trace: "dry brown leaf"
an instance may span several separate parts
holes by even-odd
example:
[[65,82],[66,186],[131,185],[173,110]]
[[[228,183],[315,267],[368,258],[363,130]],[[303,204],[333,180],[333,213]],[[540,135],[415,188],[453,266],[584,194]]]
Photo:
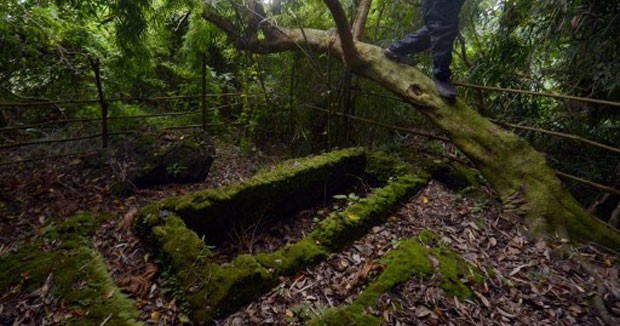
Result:
[[476,291],[474,291],[475,296],[482,302],[485,307],[489,308],[491,307],[491,303],[489,301],[485,296],[480,293]]
[[425,306],[418,306],[415,311],[415,315],[419,318],[424,318],[428,316],[433,312]]
[[573,304],[567,309],[570,311],[575,315],[579,315],[584,313],[584,312],[583,308],[577,305]]
[[104,294],[104,298],[106,299],[110,299],[114,294],[114,290],[112,290]]
[[122,220],[117,226],[116,230],[118,231],[129,230],[133,224],[133,220],[134,222],[136,215],[137,217],[138,209],[133,207],[130,211],[125,214]]
[[509,277],[511,277],[515,275],[520,272],[523,268],[529,267],[532,265],[529,263],[518,266],[519,267],[514,268],[509,274]]
[[503,316],[511,319],[517,317],[517,315],[513,314],[511,314],[500,308],[497,308],[497,312],[501,315]]

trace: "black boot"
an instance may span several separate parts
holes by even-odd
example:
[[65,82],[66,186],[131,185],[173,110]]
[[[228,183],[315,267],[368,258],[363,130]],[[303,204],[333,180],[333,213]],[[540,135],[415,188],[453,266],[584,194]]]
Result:
[[434,81],[437,89],[441,96],[445,98],[451,103],[455,103],[456,101],[457,94],[455,86],[451,83],[450,79],[439,79],[435,77],[433,77],[433,81]]
[[413,66],[415,64],[414,60],[407,55],[401,54],[393,51],[388,48],[387,48],[385,49],[384,50],[384,54],[387,58],[391,60],[399,63]]

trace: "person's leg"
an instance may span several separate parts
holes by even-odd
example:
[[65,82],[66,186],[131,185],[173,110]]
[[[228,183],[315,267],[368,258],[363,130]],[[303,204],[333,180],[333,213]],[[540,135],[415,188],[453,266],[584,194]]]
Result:
[[452,74],[450,68],[452,60],[452,51],[454,41],[458,35],[459,29],[459,20],[460,10],[464,0],[425,0],[423,8],[427,28],[428,28],[431,41],[433,79],[441,95],[453,101],[456,99],[456,90],[450,81]]
[[459,18],[460,12],[463,2],[462,0],[424,0],[424,14],[427,27],[429,31],[433,62],[433,74],[437,79],[446,80],[451,77],[451,72],[450,67],[452,60],[453,43],[458,35],[459,29]]
[[431,39],[428,28],[425,26],[420,29],[414,33],[408,34],[403,38],[391,44],[387,49],[395,53],[404,54],[409,54],[421,52],[430,48],[431,46]]

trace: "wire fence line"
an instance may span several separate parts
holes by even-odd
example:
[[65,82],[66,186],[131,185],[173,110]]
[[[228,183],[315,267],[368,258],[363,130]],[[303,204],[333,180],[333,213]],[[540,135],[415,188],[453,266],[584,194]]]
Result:
[[[0,128],[0,132],[5,132],[17,130],[22,130],[42,127],[50,125],[69,123],[86,122],[95,122],[103,120],[103,118],[89,118],[67,119],[50,121],[42,123],[26,125],[20,125]],[[202,113],[195,108],[190,111],[182,112],[171,112],[152,114],[135,115],[117,116],[108,117],[107,120],[125,120],[149,118],[160,117],[173,117],[184,116]],[[219,106],[211,107],[206,111],[212,111],[237,105],[237,103],[233,104],[221,105]]]
[[[61,104],[81,104],[98,103],[100,99],[79,99],[77,100],[56,100],[46,101],[46,100],[30,102],[8,102],[0,103],[0,109],[7,108],[21,108],[60,105]],[[104,99],[108,102],[160,102],[178,100],[184,100],[199,99],[203,97],[203,95],[181,95],[177,96],[157,97],[150,97],[146,98],[140,97],[123,97]],[[244,93],[238,92],[236,93],[228,93],[206,94],[206,98],[219,97],[229,97],[233,96],[244,97],[255,97],[265,95],[261,93],[248,94]]]
[[616,107],[620,107],[620,102],[609,101],[607,100],[589,98],[576,96],[559,94],[547,92],[543,92],[524,90],[520,89],[506,88],[490,86],[479,85],[461,82],[454,82],[454,85],[462,87],[482,90],[499,92],[520,94],[529,95],[559,99],[570,100],[588,103],[611,106]]
[[[108,133],[106,129],[107,120],[148,118],[152,117],[179,116],[200,113],[200,111],[192,111],[188,112],[152,114],[129,116],[106,117],[86,119],[70,119],[27,126],[13,126],[0,129],[0,131],[16,130],[56,123],[63,123],[97,121],[104,121],[103,133],[64,139],[35,141],[26,143],[19,143],[0,146],[0,150],[31,145],[65,142],[102,137],[105,147],[109,135],[125,134],[134,132],[124,132]],[[176,126],[168,127],[167,129],[207,128],[205,101],[206,97],[216,97],[229,96],[248,97],[266,95],[268,93],[256,94],[234,93],[204,94],[204,89],[202,95],[189,95],[147,98],[119,98],[105,99],[105,101],[156,101],[202,99],[202,117],[203,123],[199,125]],[[548,93],[477,85],[462,83],[455,83],[455,85],[484,90],[532,95],[580,101],[611,106],[620,106],[620,103],[609,101]],[[388,124],[365,118],[332,111],[312,105],[304,105],[307,107],[321,112],[344,117],[348,119],[404,132],[446,142],[451,142],[449,138],[418,130]],[[615,147],[603,144],[573,135],[536,128],[518,125],[494,120],[495,123],[511,128],[524,130],[551,135],[584,143],[620,154],[620,149]],[[25,103],[0,103],[0,110],[4,107],[23,107],[49,105],[104,102],[101,95],[99,100],[42,101]],[[620,194],[619,190],[558,171],[555,172],[560,176],[579,182],[609,193]],[[372,96],[404,102],[402,99],[380,94],[359,92],[359,95]],[[31,161],[29,159],[11,162],[2,162],[0,166]],[[213,110],[239,104],[235,103],[208,109]],[[281,94],[284,98],[289,95]]]
[[[545,134],[574,141],[583,143],[620,154],[620,148],[598,142],[574,135],[565,133],[526,126],[516,124],[493,119],[489,119],[495,123],[505,127],[527,131],[530,131]],[[387,99],[408,104],[408,102],[396,97],[373,93],[363,92],[359,92],[360,95]],[[512,90],[519,93],[533,95],[533,92],[518,90]],[[570,98],[574,98],[569,96],[560,96],[563,98],[569,97]],[[496,90],[503,90],[500,88],[492,88]],[[455,83],[455,84],[464,85],[464,84]],[[596,100],[599,104],[600,100]],[[616,102],[608,102],[612,104]],[[471,86],[477,86],[476,84]]]
[[[52,139],[38,140],[29,142],[17,143],[5,145],[0,145],[0,149],[8,149],[36,145],[57,143],[61,143],[72,142],[90,139],[98,138],[102,137],[102,133],[97,133],[99,134],[94,134],[77,137],[64,138],[58,139]],[[117,132],[111,132],[107,134],[110,136],[122,135],[129,134],[133,134],[139,131],[119,131]]]
[[[308,108],[325,113],[339,116],[373,125],[384,127],[390,129],[404,132],[419,136],[450,143],[452,142],[450,139],[442,136],[438,136],[431,133],[387,124],[376,121],[371,119],[363,118],[329,110],[311,105],[306,105]],[[598,183],[582,178],[556,170],[553,170],[558,176],[567,179],[584,184],[604,192],[620,195],[620,190]]]

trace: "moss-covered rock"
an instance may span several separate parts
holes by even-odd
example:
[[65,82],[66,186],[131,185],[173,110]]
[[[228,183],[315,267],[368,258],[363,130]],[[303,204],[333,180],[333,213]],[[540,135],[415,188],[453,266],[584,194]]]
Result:
[[281,164],[271,171],[260,173],[244,183],[218,189],[210,189],[185,196],[164,201],[162,206],[178,214],[191,229],[213,242],[219,242],[235,224],[253,224],[256,220],[275,219],[287,215],[303,207],[307,207],[356,181],[355,177],[364,175],[365,159],[364,151],[360,148],[352,148],[303,159],[290,160]]
[[[367,155],[361,147],[333,152],[313,157],[287,161],[270,171],[261,173],[245,183],[219,189],[204,191],[178,198],[171,198],[142,209],[135,227],[171,268],[192,311],[191,316],[195,322],[202,323],[231,312],[273,287],[280,276],[292,274],[317,263],[367,232],[369,228],[385,221],[391,211],[425,184],[428,176],[419,177],[406,174],[412,168],[386,156],[373,157],[373,169],[366,170]],[[267,211],[274,215],[280,215],[309,206],[346,185],[368,176],[370,172],[380,170],[381,176],[374,176],[378,180],[390,181],[387,185],[368,197],[350,206],[343,212],[333,214],[318,224],[315,230],[306,238],[271,253],[262,253],[255,255],[241,255],[228,264],[218,265],[209,260],[210,252],[205,242],[215,241],[235,223],[260,218],[255,212],[263,214]]]
[[139,188],[147,188],[152,186],[173,183],[180,183],[199,182],[205,180],[215,156],[215,150],[208,135],[204,133],[197,133],[190,136],[177,139],[152,135],[144,135],[124,141],[116,146],[116,151],[111,155],[112,159],[124,163],[124,171],[116,189],[122,193],[130,192],[132,186]]
[[388,217],[388,213],[398,206],[402,200],[407,199],[420,189],[422,186],[426,184],[427,180],[414,175],[404,175],[386,186],[378,190],[371,196],[362,200],[358,203],[347,208],[344,212],[333,214],[319,223],[317,229],[308,236],[332,251],[336,251],[353,240],[358,238],[366,232],[372,226],[382,223]]
[[49,228],[43,236],[47,241],[54,241],[59,244],[51,250],[43,245],[43,239],[21,247],[16,251],[0,256],[0,292],[8,293],[12,290],[21,293],[29,293],[42,287],[49,275],[54,278],[49,289],[50,295],[62,298],[65,309],[81,311],[80,316],[74,314],[62,323],[73,325],[99,325],[105,320],[112,325],[139,325],[138,312],[133,301],[126,297],[115,285],[105,266],[103,259],[92,246],[90,239],[103,219],[86,214],[80,214],[59,225]]

